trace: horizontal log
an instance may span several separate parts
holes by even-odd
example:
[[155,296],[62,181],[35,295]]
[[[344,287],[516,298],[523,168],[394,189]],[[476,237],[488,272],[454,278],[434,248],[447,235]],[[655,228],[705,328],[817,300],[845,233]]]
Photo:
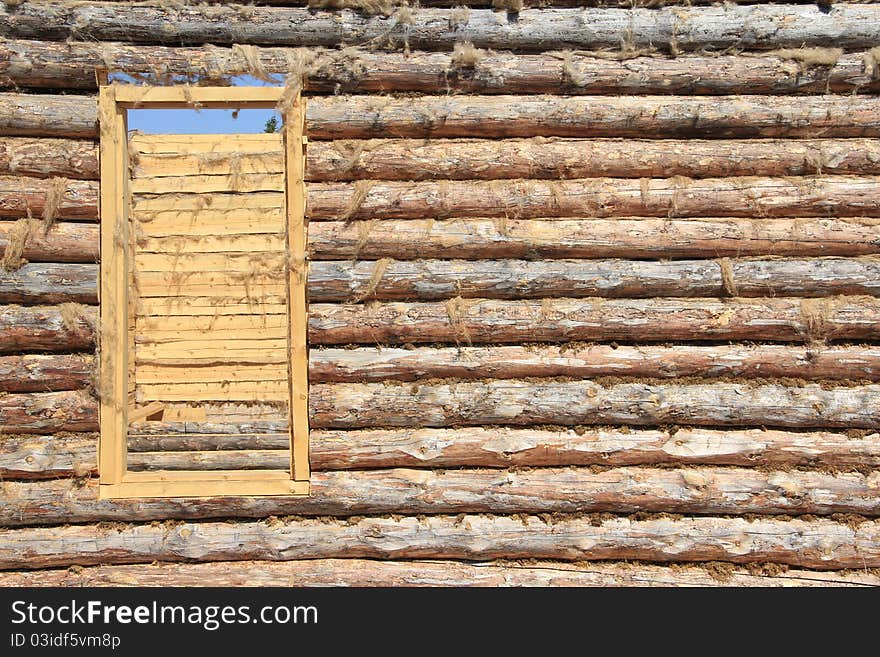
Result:
[[60,432],[86,432],[98,430],[98,412],[97,401],[84,390],[38,393],[11,393],[0,395],[0,433],[14,433],[18,434]]
[[876,5],[838,4],[829,13],[810,5],[770,5],[699,7],[684,12],[674,9],[567,8],[524,10],[511,19],[490,9],[473,9],[460,24],[450,8],[421,8],[402,14],[368,16],[354,11],[316,12],[306,8],[254,7],[242,12],[235,6],[190,7],[130,6],[115,3],[80,5],[73,3],[30,3],[0,12],[0,36],[32,39],[98,41],[112,40],[183,45],[209,43],[337,47],[341,43],[399,47],[405,44],[416,49],[451,49],[456,42],[471,41],[478,47],[522,50],[620,48],[622,42],[631,48],[661,46],[672,52],[706,49],[767,49],[831,44],[843,48],[870,48],[880,41],[880,9]]
[[733,176],[797,176],[821,174],[880,174],[880,140],[869,139],[741,140],[683,140],[674,144],[664,140],[607,140],[552,138],[498,140],[461,139],[436,141],[387,139],[383,140],[339,140],[331,142],[316,141],[310,146],[307,159],[307,179],[317,182],[369,179],[396,180],[424,180],[445,179],[462,180],[515,178],[532,179],[565,179],[594,177],[653,178],[680,176],[695,178]]
[[358,520],[325,522],[323,518],[235,523],[220,522],[186,523],[171,528],[156,524],[101,528],[78,526],[0,530],[0,539],[7,548],[0,555],[0,569],[32,568],[161,562],[208,562],[222,560],[261,560],[276,561],[335,558],[408,559],[463,559],[479,561],[498,559],[554,559],[575,561],[638,560],[657,562],[687,561],[772,562],[817,569],[872,568],[880,566],[880,526],[871,520],[853,527],[830,520],[792,520],[689,517],[681,519],[634,520],[627,518],[555,518],[464,515],[421,518],[365,518]]
[[95,367],[95,356],[78,354],[63,354],[61,355],[40,355],[0,356],[0,392],[38,392],[81,389],[87,386],[93,378]]
[[714,383],[684,385],[632,383],[602,385],[589,380],[565,381],[532,381],[498,380],[486,382],[466,382],[446,384],[415,383],[319,384],[309,387],[310,426],[317,428],[400,427],[438,427],[488,425],[530,426],[538,424],[655,426],[669,424],[692,426],[767,426],[801,428],[826,427],[880,429],[880,385],[826,388],[815,384],[792,387],[776,384],[761,385]]
[[880,576],[856,570],[839,572],[773,568],[767,570],[730,565],[721,570],[682,564],[671,566],[611,562],[579,563],[549,561],[531,561],[527,563],[436,561],[388,561],[352,559],[312,560],[282,562],[250,561],[191,564],[166,563],[0,572],[0,587],[40,587],[53,586],[76,587],[138,586],[145,587],[255,586],[438,587],[442,586],[473,587],[778,587],[853,587],[880,586]]
[[358,184],[342,183],[314,183],[309,185],[306,214],[312,220],[447,218],[452,217],[485,217],[523,219],[547,217],[704,217],[714,214],[732,217],[843,217],[880,216],[880,176],[850,176],[813,177],[797,178],[771,178],[641,179],[596,178],[561,181],[450,181],[408,182],[362,181]]
[[[871,92],[880,90],[880,83],[866,66],[863,52],[843,54],[832,64],[799,63],[797,50],[785,58],[774,53],[742,55],[684,55],[675,58],[631,55],[621,59],[587,53],[563,51],[536,54],[478,51],[475,63],[465,65],[451,53],[414,51],[407,54],[347,48],[343,51],[328,49],[254,48],[251,52],[263,70],[256,70],[243,51],[234,48],[146,46],[114,42],[97,43],[8,40],[0,45],[0,73],[5,84],[26,88],[97,89],[95,69],[108,69],[153,84],[162,74],[198,82],[228,83],[230,77],[246,74],[286,76],[292,58],[300,57],[308,62],[305,89],[312,94],[340,90],[348,92],[403,92],[444,93],[448,90],[486,94],[545,93],[580,94],[784,94]],[[161,73],[156,71],[156,62],[162,62]]]
[[[43,262],[64,262],[87,263],[97,262],[99,258],[99,228],[96,224],[69,222],[55,222],[47,232],[41,225],[37,230],[27,230],[20,257],[26,261]],[[17,221],[0,221],[0,255],[4,254],[10,240],[21,228]]]
[[61,308],[53,306],[35,307],[9,306],[0,306],[0,354],[22,351],[86,351],[94,348],[94,328],[96,320],[96,309],[92,307],[84,307],[67,315],[67,322]]
[[306,130],[311,139],[416,138],[462,137],[574,137],[690,138],[795,137],[880,137],[880,111],[870,96],[820,96],[782,97],[755,95],[714,97],[662,96],[428,96],[400,99],[342,95],[311,99],[307,109]]
[[564,467],[516,471],[475,469],[435,471],[407,469],[313,472],[310,497],[257,497],[98,499],[98,481],[55,480],[40,482],[2,482],[5,503],[0,508],[0,525],[10,527],[108,521],[137,522],[154,520],[309,515],[342,516],[395,513],[415,514],[464,513],[526,513],[655,512],[713,514],[818,514],[853,513],[868,516],[880,516],[877,492],[877,474],[831,474],[813,471],[767,472],[750,468],[614,468],[597,473],[588,468]]
[[[806,260],[739,260],[723,262],[698,260],[655,262],[620,260],[563,260],[541,261],[515,260],[468,261],[431,260],[407,261],[316,261],[310,265],[307,288],[310,300],[317,302],[420,299],[431,300],[477,297],[499,299],[571,297],[700,297],[737,295],[741,297],[780,296],[820,297],[844,294],[880,296],[880,260],[823,258]],[[97,264],[27,264],[14,271],[0,272],[0,302],[29,303],[77,302],[97,303]],[[240,266],[234,259],[210,256],[170,256],[155,263],[139,261],[138,275],[142,294],[153,296],[156,288],[163,289],[165,278],[183,273],[191,275],[175,285],[175,295],[188,295],[220,274]]]
[[97,103],[95,97],[55,95],[32,95],[12,93],[0,93],[0,135],[15,136],[50,137],[64,137],[94,139],[98,134]]
[[[544,139],[476,140],[451,140],[438,143],[399,139],[352,141],[314,142],[308,151],[307,179],[315,182],[361,179],[409,180],[448,179],[639,177],[687,176],[693,178],[731,175],[783,176],[820,174],[880,174],[880,141],[874,139],[732,140],[685,140],[671,148],[668,141],[631,141],[548,138]],[[98,180],[97,146],[89,141],[0,137],[0,174]]]
[[[733,260],[724,262],[697,260],[654,262],[623,260],[563,260],[541,261],[515,260],[465,261],[440,260],[360,262],[312,262],[308,278],[309,299],[315,302],[412,299],[429,300],[482,297],[500,299],[564,297],[649,297],[660,296],[693,297],[734,295],[742,297],[783,296],[821,297],[843,294],[880,296],[880,260],[823,258],[804,260]],[[4,296],[4,285],[0,277],[0,301]],[[188,265],[184,259],[178,266],[185,269]]]
[[[755,341],[794,342],[815,339],[848,340],[874,340],[880,323],[880,302],[870,297],[839,297],[819,301],[790,299],[732,300],[661,299],[639,300],[560,299],[537,301],[453,300],[446,303],[391,303],[371,305],[310,304],[309,338],[312,345],[466,342],[495,344],[517,342],[592,341],[638,342],[751,340]],[[79,351],[93,347],[94,308],[86,307],[68,330],[57,307],[0,306],[0,353],[34,350]]]
[[[18,218],[30,215],[41,218],[46,210],[47,198],[52,200],[49,210],[53,220],[57,218],[98,220],[98,184],[94,181],[70,181],[58,178],[48,180],[29,177],[7,176],[0,176],[0,217]],[[54,198],[56,188],[61,193],[59,198]]]
[[[732,256],[856,256],[880,253],[877,219],[819,219],[815,218],[753,219],[717,218],[675,219],[622,218],[616,219],[494,220],[490,219],[357,221],[351,222],[314,222],[308,228],[308,246],[312,260],[397,258],[401,259],[440,258],[485,259],[490,258],[708,258]],[[29,232],[21,256],[31,262],[96,262],[99,257],[99,227],[88,223],[56,222],[46,234],[41,230]],[[11,232],[16,231],[16,222],[0,220],[0,253],[4,253]]]
[[71,302],[97,304],[97,287],[98,265],[86,264],[41,264],[26,264],[15,270],[7,271],[0,268],[0,303],[54,303]]
[[84,477],[97,474],[97,458],[98,436],[94,434],[62,434],[49,436],[15,435],[4,435],[0,441],[0,477],[12,479],[39,479],[63,477]]
[[[832,432],[792,432],[773,430],[741,430],[681,429],[677,431],[648,429],[530,429],[463,427],[454,429],[313,430],[310,436],[310,463],[313,471],[354,470],[401,467],[445,468],[478,467],[504,468],[513,467],[673,465],[723,465],[749,467],[782,467],[803,466],[847,469],[880,467],[880,441],[877,433],[852,435]],[[259,459],[260,467],[285,468],[289,458],[289,438],[287,433],[234,436],[191,433],[168,435],[130,435],[128,461],[130,469],[235,469]],[[97,436],[93,434],[65,434],[48,436],[34,435],[5,436],[0,444],[0,475],[5,479],[48,479],[96,473]]]
[[[824,137],[880,137],[880,114],[869,96],[824,96],[782,97],[751,95],[711,98],[676,96],[605,97],[601,96],[494,96],[430,96],[402,99],[347,96],[311,98],[307,110],[307,132],[312,139],[332,139],[458,137],[660,137],[665,138],[801,137],[814,138],[818,131]],[[97,110],[94,96],[31,95],[0,93],[0,109],[8,110],[0,126],[0,135],[93,138],[97,136]]]
[[[29,176],[50,178],[55,177],[96,180],[99,178],[97,145],[90,141],[63,139],[43,139],[4,137],[0,139],[0,175]],[[0,44],[0,52],[4,48]]]
[[[554,345],[470,347],[376,348],[312,348],[309,353],[309,376],[314,383],[455,378],[459,379],[549,377],[634,377],[676,379],[684,377],[791,378],[810,380],[847,380],[880,381],[880,348],[867,346],[847,347],[760,345],[717,345],[629,346],[568,344],[559,346]],[[190,370],[191,381],[199,380],[198,373]]]
[[463,219],[452,220],[399,220],[336,222],[312,222],[308,230],[308,245],[312,259],[447,258],[481,259],[486,258],[671,258],[782,255],[795,256],[867,255],[880,253],[877,219],[742,219],[696,218],[687,220],[634,218],[534,220]]
[[732,300],[661,299],[639,300],[562,299],[536,301],[454,300],[444,303],[390,303],[362,305],[310,304],[309,338],[312,345],[351,344],[392,344],[454,342],[462,344],[491,344],[525,342],[596,341],[639,342],[748,340],[752,341],[791,342],[816,340],[874,340],[880,325],[880,302],[870,297],[838,297],[819,301],[790,299]]
[[[387,429],[342,431],[316,430],[310,434],[310,463],[314,471],[399,467],[526,467],[580,465],[728,465],[748,467],[817,466],[835,468],[870,468],[880,465],[880,434],[856,435],[828,432],[791,432],[772,430],[744,430],[722,431],[706,429],[655,430],[578,428],[536,429],[462,427],[453,429]],[[230,446],[229,436],[189,434],[129,437],[129,463],[152,468],[186,469],[196,462],[209,469],[229,469],[247,459],[237,454],[265,454],[264,467],[283,467],[289,456],[284,434],[252,434]],[[8,478],[21,477],[22,453],[40,459],[57,438],[22,438],[31,451],[3,446]],[[53,478],[73,469],[74,463],[56,458],[49,468],[43,459],[44,468],[30,475],[41,478]],[[78,451],[79,462],[94,463],[94,443]]]
[[[655,426],[669,424],[728,427],[763,426],[802,428],[826,427],[878,429],[880,423],[880,385],[826,388],[815,384],[792,387],[776,384],[761,385],[716,383],[682,385],[668,384],[625,383],[604,385],[586,379],[571,382],[498,380],[447,384],[340,383],[311,385],[309,399],[310,426],[315,428],[432,427],[499,425],[525,426],[545,424]],[[0,396],[0,433],[37,433],[97,430],[97,402],[87,394],[76,391],[40,393],[17,393]]]
[[[360,186],[343,183],[314,183],[309,186],[307,213],[311,219],[462,217],[470,216],[523,218],[584,216],[607,217],[643,216],[648,217],[700,217],[716,213],[736,217],[880,216],[880,176],[831,176],[833,177],[665,179],[637,180],[602,178],[561,181],[498,181],[368,182]],[[0,216],[16,218],[31,213],[37,216],[43,213],[47,197],[58,179],[51,181],[32,178],[0,177]],[[52,214],[60,218],[97,219],[98,185],[93,181],[66,181],[66,191]],[[178,195],[185,199],[194,195]]]

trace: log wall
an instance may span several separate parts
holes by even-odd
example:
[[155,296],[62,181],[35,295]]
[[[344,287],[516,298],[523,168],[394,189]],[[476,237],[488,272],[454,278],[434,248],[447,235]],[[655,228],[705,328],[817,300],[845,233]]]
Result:
[[[410,12],[313,11],[294,1],[247,8],[100,2],[21,3],[0,8],[0,571],[0,585],[238,584],[547,585],[878,585],[880,493],[880,5],[838,3],[827,13],[808,3],[641,8],[613,1],[582,9],[565,0],[508,14],[476,1],[466,13],[438,0]],[[290,72],[307,97],[310,341],[311,497],[98,500],[96,483],[98,243],[97,72],[123,73],[138,81],[219,83],[243,73],[268,78]],[[258,404],[217,405],[213,412],[225,421],[143,423],[130,436],[131,466],[141,470],[278,468],[287,463],[287,425]],[[141,239],[145,271],[165,270],[158,243],[179,234],[173,213],[221,203],[230,173],[208,157],[188,179],[177,178],[157,153],[141,153],[135,174],[140,211],[153,219]],[[190,224],[174,266],[207,289],[241,254],[257,246],[245,221],[222,240]],[[228,373],[191,361],[155,363],[155,368],[186,367],[188,394]],[[213,309],[191,304],[181,311],[193,331],[215,319]],[[147,307],[166,281],[156,279],[141,288]]]

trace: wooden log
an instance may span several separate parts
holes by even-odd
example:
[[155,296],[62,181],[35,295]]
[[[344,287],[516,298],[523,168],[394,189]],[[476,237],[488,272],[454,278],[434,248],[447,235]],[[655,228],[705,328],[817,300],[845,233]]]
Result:
[[[880,90],[880,81],[872,76],[863,53],[846,53],[829,65],[798,63],[796,50],[787,59],[774,53],[741,55],[628,56],[622,60],[579,52],[561,51],[538,54],[480,51],[474,66],[463,66],[452,53],[415,51],[406,54],[358,50],[255,48],[253,52],[266,74],[281,76],[288,74],[290,58],[299,55],[311,60],[305,82],[306,92],[403,92],[444,93],[448,90],[485,94],[551,93],[568,94],[799,94],[869,92]],[[227,82],[230,77],[254,72],[252,66],[238,49],[212,47],[170,47],[108,43],[8,40],[0,45],[0,74],[7,83],[18,87],[96,90],[95,69],[106,69],[154,84],[162,74],[198,82]]]
[[4,478],[19,479],[38,479],[62,477],[84,477],[97,474],[97,455],[98,437],[94,434],[63,434],[51,436],[4,435],[0,444],[0,473]]
[[[563,260],[541,261],[517,260],[459,261],[440,260],[400,261],[319,261],[311,264],[308,277],[309,298],[315,302],[352,302],[370,300],[441,300],[455,297],[504,299],[570,297],[702,297],[735,295],[741,297],[783,296],[822,297],[840,294],[880,296],[880,261],[872,259],[827,258],[800,260],[739,260],[726,262],[697,260],[654,262],[623,260]],[[0,302],[34,303],[71,302],[97,303],[97,264],[29,264],[10,272],[0,271]],[[165,279],[182,271],[191,275],[180,284],[176,294],[191,294],[195,285],[242,265],[234,258],[209,255],[142,259],[137,262],[141,294],[153,296],[158,284],[161,295]]]
[[[874,468],[880,465],[880,441],[877,434],[856,434],[825,432],[790,432],[774,430],[740,430],[682,429],[677,431],[649,429],[531,429],[464,427],[453,429],[316,430],[310,434],[310,463],[314,471],[375,469],[400,467],[445,468],[475,467],[492,468],[527,467],[669,465],[716,465],[785,468],[803,466],[845,470]],[[289,460],[289,439],[286,434],[249,434],[231,442],[231,436],[189,433],[176,435],[130,435],[128,460],[130,469],[237,469],[258,459],[261,467],[284,468]],[[96,472],[97,435],[91,434],[65,434],[48,436],[32,435],[4,436],[0,444],[0,475],[4,479],[50,479]]]
[[[630,377],[676,379],[685,377],[792,378],[811,380],[847,380],[880,381],[880,348],[869,346],[847,347],[759,345],[684,345],[662,346],[649,345],[629,346],[589,345],[575,344],[560,345],[468,347],[378,348],[314,348],[309,351],[310,380],[315,383],[342,382],[364,382],[390,380],[408,381],[443,378],[472,379],[490,378],[497,379],[536,377]],[[199,381],[198,372],[192,372],[189,380]]]
[[[683,96],[642,96],[638,98],[590,96],[495,96],[431,96],[398,100],[366,96],[313,97],[307,110],[307,129],[312,139],[329,139],[431,137],[533,137],[537,136],[666,138],[679,137],[815,137],[818,130],[825,137],[880,137],[880,114],[869,96],[808,96],[788,99],[769,96],[740,96],[724,98],[699,98]],[[96,103],[93,96],[29,95],[0,93],[0,110],[5,110],[0,126],[1,135],[96,138]]]
[[568,299],[534,301],[454,300],[444,303],[386,303],[370,305],[310,304],[310,341],[312,345],[351,344],[392,344],[454,342],[462,344],[492,344],[526,342],[593,341],[639,342],[744,340],[775,342],[791,342],[816,340],[874,340],[880,325],[880,302],[870,297],[837,297],[818,301],[786,299],[732,300],[725,301],[673,299],[630,300]]
[[13,271],[0,270],[0,303],[56,303],[69,302],[97,304],[97,286],[98,266],[93,264],[26,264]]
[[829,96],[779,97],[755,95],[714,97],[662,96],[495,96],[428,96],[400,99],[359,96],[318,97],[310,100],[307,113],[307,131],[311,139],[413,138],[465,137],[595,137],[669,138],[817,137],[880,137],[880,111],[869,96]]
[[[400,467],[526,467],[580,465],[728,465],[750,467],[819,466],[829,468],[870,468],[880,465],[880,442],[878,434],[851,435],[831,432],[791,432],[772,430],[740,430],[682,429],[677,431],[646,429],[533,429],[462,427],[454,429],[388,429],[340,431],[316,430],[310,434],[310,462],[315,471]],[[280,467],[288,456],[281,434],[252,434],[232,448],[228,436],[189,434],[157,436],[137,435],[129,438],[129,458],[132,465],[184,469],[194,463],[210,464],[210,469],[227,468],[245,459],[237,456],[241,449],[266,454],[266,467]],[[30,439],[28,443],[39,456],[56,438]],[[40,478],[58,477],[58,465],[41,470]],[[93,457],[93,447],[79,455],[81,462]],[[14,464],[6,478],[16,478]]]
[[672,424],[691,426],[767,426],[801,428],[826,427],[880,429],[880,385],[827,388],[814,384],[792,387],[776,384],[761,385],[718,383],[682,385],[668,384],[628,383],[603,385],[589,380],[567,381],[533,381],[499,380],[443,384],[417,383],[317,384],[310,387],[310,425],[316,428],[405,427],[435,427],[497,425],[524,426],[545,424],[654,426]]
[[78,354],[46,355],[0,356],[0,392],[39,392],[82,389],[89,384],[94,374],[95,356]]
[[38,393],[12,393],[0,395],[0,433],[14,433],[18,434],[60,432],[64,431],[77,432],[98,431],[97,401],[84,390]]
[[98,566],[83,568],[0,572],[0,586],[7,587],[95,587],[140,586],[145,587],[256,586],[437,587],[445,586],[470,587],[842,587],[880,586],[880,576],[856,570],[839,571],[817,571],[775,567],[760,568],[729,565],[721,569],[681,564],[670,566],[611,562],[579,563],[549,561],[532,561],[528,563],[437,561],[426,560],[410,561],[347,559],[275,562],[249,561],[194,564],[164,563],[137,565]]
[[[22,249],[21,256],[25,261],[42,262],[60,262],[93,263],[99,260],[99,227],[93,223],[55,222],[47,232],[41,227],[37,230],[28,230]],[[19,230],[18,222],[10,221],[0,221],[0,255],[4,254],[12,236]]]
[[54,177],[95,180],[99,178],[97,147],[92,141],[64,139],[42,139],[5,137],[0,139],[0,175],[29,176],[49,178]]
[[[500,299],[564,297],[651,297],[660,296],[693,297],[733,295],[743,297],[781,296],[823,297],[841,294],[880,296],[880,260],[823,258],[796,260],[734,260],[725,262],[698,260],[651,262],[627,260],[562,260],[540,261],[516,260],[460,261],[438,260],[364,262],[360,261],[312,262],[308,279],[309,298],[315,302],[412,299],[429,300],[482,297]],[[201,272],[201,259],[179,259],[179,270],[188,271],[191,265]],[[0,301],[5,287],[0,280]]]
[[[47,199],[53,199],[50,209],[52,221],[57,218],[98,220],[98,184],[94,181],[70,181],[58,178],[50,180],[27,177],[9,176],[0,176],[0,217],[17,218],[32,215],[37,218],[41,217],[46,209]],[[60,198],[53,198],[55,189],[60,186]]]
[[[880,253],[880,237],[877,233],[878,219],[819,219],[815,218],[751,219],[720,218],[672,219],[623,219],[494,220],[488,219],[432,220],[387,220],[380,222],[316,222],[309,225],[308,246],[313,260],[398,258],[402,259],[441,258],[485,259],[490,258],[700,258],[748,256],[856,256]],[[46,235],[41,229],[28,234],[21,257],[31,262],[95,262],[99,259],[98,226],[88,223],[56,222]],[[0,254],[4,253],[11,232],[16,231],[16,222],[0,220]]]
[[818,514],[851,513],[874,517],[879,515],[876,474],[831,474],[813,471],[767,472],[750,468],[614,468],[597,473],[587,468],[565,467],[515,471],[474,469],[436,471],[407,469],[313,472],[310,497],[255,497],[98,499],[98,481],[57,480],[38,482],[0,482],[6,503],[0,507],[0,525],[10,527],[108,521],[143,522],[152,520],[311,515],[348,516],[370,514],[540,513],[649,512],[715,514]]
[[97,105],[95,97],[55,95],[32,95],[12,93],[0,93],[0,135],[43,137],[97,138],[98,132],[97,119]]
[[847,176],[795,178],[732,177],[697,179],[631,179],[597,178],[562,181],[445,181],[411,182],[361,181],[357,184],[343,183],[311,183],[308,190],[307,215],[312,221],[360,219],[401,219],[471,217],[523,219],[549,217],[704,217],[714,214],[732,217],[880,217],[880,176]]
[[[654,426],[670,424],[728,427],[740,426],[809,428],[822,427],[877,429],[880,425],[880,385],[826,388],[815,384],[793,387],[777,384],[760,385],[717,383],[680,385],[661,383],[626,383],[602,385],[591,380],[565,381],[534,381],[500,380],[443,384],[340,383],[311,385],[309,400],[310,425],[315,428],[436,427],[494,425],[525,426],[546,424]],[[8,394],[0,398],[0,433],[36,433],[97,430],[97,401],[82,391]]]
[[0,353],[12,353],[20,351],[49,351],[62,352],[91,350],[94,346],[94,330],[96,315],[95,308],[84,307],[68,314],[66,322],[61,308],[52,306],[40,307],[0,306]]
[[209,43],[337,47],[338,43],[401,47],[405,43],[415,49],[451,49],[456,42],[472,41],[477,47],[518,50],[620,48],[623,42],[630,48],[665,47],[671,52],[707,49],[767,49],[831,44],[846,49],[873,47],[880,39],[880,9],[875,5],[841,4],[828,13],[809,5],[777,5],[701,7],[684,12],[674,9],[560,8],[522,11],[510,22],[505,14],[486,9],[471,10],[464,24],[458,24],[450,8],[421,8],[407,15],[369,16],[354,11],[314,12],[306,8],[257,7],[243,11],[234,6],[190,7],[128,6],[119,4],[31,3],[0,12],[0,36],[29,39],[99,41],[112,40],[183,45]]
[[312,259],[455,258],[674,258],[777,255],[786,256],[867,255],[880,253],[877,219],[744,219],[696,218],[687,220],[642,218],[531,220],[465,219],[451,220],[400,220],[336,222],[314,222],[309,225],[309,247]]
[[[418,140],[380,140],[315,142],[308,151],[307,179],[317,182],[360,179],[408,180],[455,179],[626,177],[688,176],[693,178],[732,175],[782,176],[818,174],[880,174],[880,141],[874,139],[734,140],[685,140],[671,148],[667,141],[640,140],[634,143],[628,141],[551,138],[540,140],[453,140],[435,143]],[[97,149],[92,142],[80,140],[0,137],[0,174],[98,180]]]
[[684,140],[674,143],[664,140],[605,140],[553,138],[496,140],[462,139],[436,141],[408,140],[341,140],[330,142],[317,141],[308,149],[307,176],[310,181],[319,182],[367,179],[398,180],[428,180],[443,179],[462,180],[520,178],[527,179],[564,179],[598,177],[637,177],[654,178],[680,176],[695,178],[733,176],[795,176],[824,174],[880,174],[880,140],[868,139],[836,140]]
[[[824,300],[794,299],[729,300],[663,299],[638,300],[562,299],[537,301],[451,300],[446,303],[389,303],[370,305],[310,304],[310,342],[314,345],[467,342],[490,344],[518,342],[601,341],[638,342],[747,340],[777,342],[795,342],[816,339],[843,340],[869,340],[875,338],[880,322],[880,302],[870,297],[838,297]],[[0,354],[21,351],[81,351],[93,348],[94,309],[86,307],[68,330],[57,307],[0,306]]]
[[0,554],[0,570],[154,562],[209,562],[221,560],[259,560],[276,561],[335,558],[408,559],[465,559],[475,561],[499,559],[555,559],[572,561],[639,560],[658,562],[686,561],[724,561],[740,563],[771,562],[818,569],[873,568],[880,565],[880,525],[868,520],[854,527],[831,520],[793,520],[689,517],[678,519],[653,519],[560,517],[467,515],[393,518],[366,518],[346,521],[317,519],[278,520],[243,523],[214,522],[186,523],[169,528],[158,524],[97,527],[71,525],[63,527],[0,529],[0,539],[7,548]]

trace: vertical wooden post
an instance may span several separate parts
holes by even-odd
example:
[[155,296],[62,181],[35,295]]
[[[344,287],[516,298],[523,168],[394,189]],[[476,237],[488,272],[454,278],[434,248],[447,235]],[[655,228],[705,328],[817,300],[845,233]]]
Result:
[[127,443],[128,341],[128,239],[126,190],[127,186],[127,126],[125,110],[117,107],[114,86],[103,86],[99,91],[101,192],[100,203],[101,268],[99,341],[100,347],[100,424],[99,467],[101,484],[117,484],[121,482],[126,470]]
[[308,394],[307,311],[306,282],[307,278],[304,167],[305,156],[304,123],[305,119],[304,100],[299,94],[284,119],[286,188],[286,202],[289,274],[288,295],[290,317],[289,350],[290,386],[291,479],[308,480],[310,476],[308,434]]

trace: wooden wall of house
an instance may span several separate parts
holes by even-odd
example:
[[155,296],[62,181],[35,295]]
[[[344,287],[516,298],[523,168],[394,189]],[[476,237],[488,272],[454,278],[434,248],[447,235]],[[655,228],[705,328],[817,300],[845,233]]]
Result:
[[[389,2],[386,11],[326,10],[275,0],[268,6],[24,2],[0,10],[0,326],[0,584],[164,584],[781,585],[880,585],[880,189],[880,4],[766,4],[579,8],[553,0],[517,12],[431,0],[418,9]],[[285,73],[293,85],[303,78],[307,103],[312,496],[305,498],[98,500],[96,473],[95,325],[99,250],[96,71],[110,69],[147,81],[223,82],[233,75]],[[206,451],[196,435],[175,458],[220,462],[229,455]]]

